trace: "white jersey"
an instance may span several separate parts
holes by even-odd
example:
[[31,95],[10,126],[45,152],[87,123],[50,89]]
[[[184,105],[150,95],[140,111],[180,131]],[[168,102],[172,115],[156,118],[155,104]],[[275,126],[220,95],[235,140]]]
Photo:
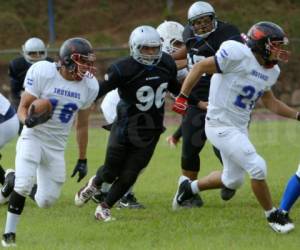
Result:
[[118,93],[118,89],[115,89],[106,94],[100,106],[105,119],[108,124],[112,124],[114,121],[117,115],[116,113],[117,105],[120,100],[120,97]]
[[56,64],[46,61],[40,61],[31,66],[27,73],[24,81],[25,91],[38,98],[45,98],[50,99],[53,107],[53,115],[46,123],[38,125],[33,128],[28,128],[24,126],[22,133],[23,138],[29,135],[40,139],[43,143],[47,143],[48,146],[54,149],[61,150],[65,147],[68,135],[72,126],[76,113],[81,109],[87,109],[94,101],[97,96],[99,88],[99,84],[95,77],[91,78],[84,77],[81,81],[69,81],[63,78],[57,69]]
[[8,110],[10,106],[10,104],[9,100],[0,93],[0,115],[5,115]]
[[263,67],[259,64],[251,50],[246,45],[233,41],[225,41],[220,47],[215,56],[217,65],[222,73],[214,74],[211,80],[207,117],[212,120],[221,122],[223,125],[236,126],[242,128],[246,128],[249,122],[251,112],[260,96],[262,96],[264,92],[271,89],[271,86],[275,84],[281,71],[277,65],[269,69]]

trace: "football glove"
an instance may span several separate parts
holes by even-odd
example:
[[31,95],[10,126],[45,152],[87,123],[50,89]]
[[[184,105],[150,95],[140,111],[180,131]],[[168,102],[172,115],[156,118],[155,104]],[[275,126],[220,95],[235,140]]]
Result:
[[188,106],[187,102],[187,98],[184,94],[180,93],[181,94],[177,97],[176,98],[172,108],[173,111],[182,115],[184,115],[186,111]]
[[47,111],[40,113],[34,113],[35,109],[35,106],[33,105],[31,105],[29,112],[29,114],[25,120],[24,124],[29,128],[31,128],[37,125],[44,123],[50,119],[52,115],[52,112],[50,113]]
[[87,174],[88,170],[87,163],[87,159],[78,159],[77,163],[74,168],[71,177],[74,177],[78,172],[78,178],[77,182],[80,182]]

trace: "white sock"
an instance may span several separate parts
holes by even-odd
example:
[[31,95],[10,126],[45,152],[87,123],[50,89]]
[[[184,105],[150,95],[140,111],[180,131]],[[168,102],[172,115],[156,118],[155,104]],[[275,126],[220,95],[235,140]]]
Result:
[[191,187],[193,194],[195,194],[199,193],[200,189],[199,191],[198,182],[198,180],[194,180],[193,182],[192,180]]
[[3,233],[9,233],[11,232],[15,233],[16,231],[17,223],[18,225],[20,215],[11,213],[9,212],[7,212],[7,217],[6,221],[5,232]]
[[276,211],[276,209],[274,206],[273,208],[267,211],[265,211],[265,216],[268,218],[272,212]]

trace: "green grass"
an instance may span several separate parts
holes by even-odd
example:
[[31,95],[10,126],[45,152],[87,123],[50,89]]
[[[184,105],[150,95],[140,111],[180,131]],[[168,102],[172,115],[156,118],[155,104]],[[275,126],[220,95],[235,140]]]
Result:
[[[135,192],[140,201],[144,203],[147,208],[141,211],[112,209],[113,216],[118,220],[108,223],[96,222],[93,217],[95,205],[92,201],[82,208],[78,208],[73,205],[74,193],[83,185],[87,178],[82,183],[78,183],[69,177],[77,158],[77,152],[74,134],[70,139],[66,153],[66,157],[68,169],[68,177],[59,200],[53,208],[47,210],[38,208],[32,201],[28,199],[18,228],[17,237],[18,249],[189,249],[299,249],[300,242],[299,233],[300,218],[299,211],[299,204],[295,206],[291,213],[296,225],[295,231],[287,235],[277,235],[268,227],[262,211],[251,192],[248,178],[243,186],[237,193],[233,200],[226,203],[221,200],[218,191],[210,191],[201,193],[206,205],[200,209],[184,210],[173,212],[171,208],[171,202],[177,187],[177,180],[180,173],[180,147],[171,150],[165,141],[166,136],[176,128],[172,127],[162,136],[150,165],[138,181],[135,188]],[[299,160],[300,144],[299,124],[291,121],[277,121],[275,122],[252,122],[250,136],[258,151],[266,160],[268,164],[268,180],[275,204],[278,205],[287,180],[295,172]],[[88,159],[89,169],[89,176],[93,175],[98,166],[103,163],[108,134],[100,129],[91,129]],[[212,170],[221,168],[212,151],[211,146],[207,144],[202,155],[202,168],[200,176],[207,174]],[[11,143],[2,150],[3,158],[1,162],[3,166],[12,166],[16,147]],[[6,207],[0,207],[0,217],[1,231],[5,222]]]

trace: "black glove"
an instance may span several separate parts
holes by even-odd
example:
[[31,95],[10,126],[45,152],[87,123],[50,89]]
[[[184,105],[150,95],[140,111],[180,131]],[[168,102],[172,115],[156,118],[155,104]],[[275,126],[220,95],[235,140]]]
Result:
[[29,112],[29,114],[25,120],[25,125],[29,128],[31,128],[37,125],[44,123],[50,119],[52,115],[52,112],[50,113],[46,111],[41,113],[37,114],[34,113],[35,109],[35,106],[33,105],[31,105]]
[[79,175],[77,182],[79,182],[86,176],[88,171],[87,164],[87,159],[82,159],[84,160],[79,159],[77,162],[76,166],[74,167],[73,172],[71,176],[72,177],[74,177],[77,173],[78,171]]

